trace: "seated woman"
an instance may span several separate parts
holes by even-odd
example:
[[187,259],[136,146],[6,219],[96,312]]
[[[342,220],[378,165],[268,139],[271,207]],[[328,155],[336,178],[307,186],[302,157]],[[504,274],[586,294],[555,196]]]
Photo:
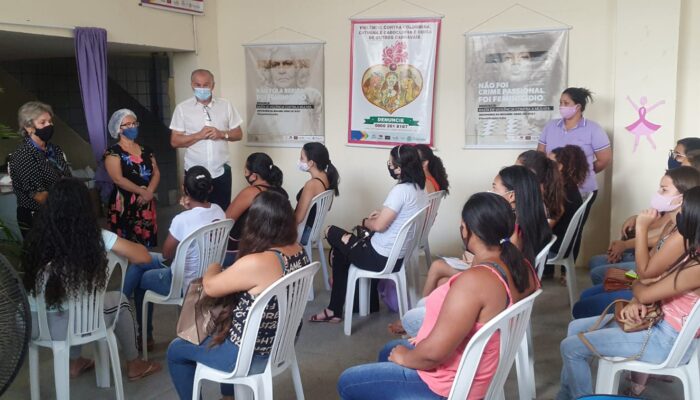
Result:
[[[553,150],[549,155],[557,164],[561,174],[563,182],[565,196],[564,211],[562,215],[553,227],[553,234],[558,237],[549,251],[554,253],[558,252],[570,222],[578,208],[584,203],[579,189],[585,180],[589,169],[588,162],[585,154],[578,145],[568,145]],[[551,275],[554,269],[550,267]],[[547,274],[547,266],[544,273]]]
[[[390,252],[402,225],[428,204],[425,189],[425,178],[417,151],[413,146],[402,145],[392,148],[387,165],[391,177],[399,181],[392,189],[384,202],[383,207],[380,211],[373,211],[361,224],[374,233],[369,242],[363,242],[356,246],[359,238],[335,226],[330,226],[326,231],[326,238],[332,249],[332,259],[333,285],[328,307],[311,317],[311,322],[341,322],[343,313],[349,267],[351,263],[359,268],[371,271],[381,271],[385,266]],[[405,254],[405,245],[400,252],[399,257],[393,270],[397,271],[401,268]],[[352,309],[345,312],[352,313]]]
[[[244,171],[244,177],[249,186],[240,191],[226,209],[226,218],[233,219],[235,222],[230,234],[230,238],[228,248],[228,252],[237,252],[241,238],[242,231],[247,217],[247,212],[255,197],[262,192],[271,189],[275,189],[287,197],[287,193],[282,189],[283,173],[278,167],[274,165],[272,160],[267,154],[258,152],[250,154],[246,160]],[[233,262],[235,255],[232,257],[227,257],[227,262]]]
[[425,189],[428,194],[438,191],[444,190],[449,195],[449,185],[448,176],[446,172],[442,161],[439,157],[435,156],[430,146],[423,144],[419,144],[414,146],[418,152],[426,179],[426,185]]
[[[62,310],[62,306],[69,298],[104,287],[108,284],[106,252],[111,251],[133,262],[144,262],[151,258],[144,246],[120,238],[114,233],[101,229],[95,216],[88,191],[84,184],[74,179],[64,179],[57,182],[49,192],[48,197],[37,218],[35,226],[30,232],[24,245],[23,260],[24,275],[23,279],[26,290],[35,296],[39,287],[43,284],[44,274],[48,273],[44,295],[51,338],[58,341],[65,340],[68,324],[68,313]],[[115,327],[115,334],[126,360],[126,375],[129,380],[136,380],[160,371],[161,367],[158,363],[142,361],[138,356],[133,318],[128,300],[116,292],[106,292],[104,302],[105,323],[109,326],[118,317]],[[70,376],[75,377],[94,366],[94,361],[80,357],[80,345],[70,348]],[[33,297],[29,297],[32,308],[32,336],[38,336],[38,326]]]
[[[661,213],[662,217],[654,220],[647,231],[650,246],[655,246],[662,236],[661,230],[670,222],[675,223],[675,214],[670,211],[678,209],[682,201],[682,196],[685,191],[698,185],[698,171],[691,167],[683,166],[671,170],[667,170],[660,183],[659,188],[653,195],[651,201],[651,206]],[[620,240],[615,240],[611,243],[607,254],[593,256],[589,262],[591,280],[596,285],[603,283],[606,271],[613,267],[623,269],[635,269],[635,238],[638,233],[633,230],[627,230],[623,225],[623,232],[632,237],[624,237]],[[631,220],[636,221],[637,215]]]
[[[143,299],[146,291],[150,290],[162,295],[168,294],[171,288],[172,274],[170,268],[162,263],[174,260],[179,243],[196,230],[215,221],[222,220],[226,218],[222,209],[216,204],[210,203],[208,199],[212,189],[212,178],[207,169],[201,166],[193,166],[185,173],[184,182],[184,194],[180,204],[186,209],[172,219],[168,235],[162,247],[162,254],[153,253],[151,263],[132,265],[127,271],[123,291],[127,297],[134,295],[136,309],[137,323],[141,325]],[[191,280],[197,277],[199,265],[199,255],[194,242],[187,252],[184,270],[183,288],[186,290]],[[154,344],[152,333],[152,304],[149,304],[147,324],[147,344],[149,351]],[[139,326],[139,335],[143,332]]]
[[[463,352],[472,336],[488,322],[508,307],[533,293],[539,286],[537,275],[524,256],[510,240],[515,232],[515,217],[508,203],[500,196],[489,193],[476,193],[463,206],[460,228],[463,244],[475,256],[471,268],[456,275],[429,295],[426,302],[426,319],[414,341],[400,340],[389,342],[379,353],[379,362],[352,367],[341,374],[337,387],[340,397],[345,400],[374,398],[389,399],[419,398],[424,399],[441,399],[449,395]],[[487,344],[467,399],[483,399],[495,371],[499,357],[499,337],[495,335]]]
[[[573,399],[593,393],[590,360],[594,355],[592,351],[577,335],[581,333],[599,354],[606,357],[628,357],[639,356],[640,361],[652,363],[659,363],[666,359],[674,343],[690,312],[700,296],[700,261],[696,252],[700,244],[700,239],[697,235],[700,228],[700,187],[695,187],[685,193],[681,211],[678,215],[677,229],[683,237],[685,251],[683,256],[672,264],[668,273],[652,282],[635,281],[632,287],[634,297],[629,305],[622,311],[622,318],[637,322],[646,312],[645,305],[660,301],[664,319],[648,330],[626,333],[615,323],[610,323],[595,331],[587,332],[597,321],[598,317],[574,320],[569,324],[567,337],[563,340],[560,347],[563,363],[561,378],[561,387],[556,399],[560,400]],[[695,350],[694,342],[680,364],[687,362]]]
[[517,159],[515,165],[521,165],[531,170],[535,175],[539,183],[545,209],[547,220],[550,227],[554,227],[564,213],[565,199],[565,195],[563,181],[560,171],[556,162],[548,158],[544,153],[534,150],[530,150],[520,154]]
[[[296,198],[297,204],[294,212],[297,225],[301,224],[304,220],[308,208],[313,198],[318,195],[327,190],[333,190],[336,197],[339,195],[338,185],[339,183],[339,176],[337,171],[330,160],[328,150],[323,144],[316,142],[311,142],[304,145],[301,151],[298,167],[301,171],[310,173],[311,177],[297,194]],[[316,209],[315,205],[309,212],[300,242],[302,245],[306,245],[316,217]]]
[[[180,399],[192,399],[194,375],[197,362],[227,372],[233,371],[249,309],[257,296],[285,275],[310,263],[304,250],[297,242],[297,228],[290,203],[284,195],[274,191],[265,191],[256,197],[249,209],[247,221],[242,233],[238,259],[233,265],[224,269],[220,264],[211,264],[203,277],[204,292],[211,298],[226,298],[227,308],[215,321],[215,331],[198,346],[178,338],[170,344],[167,354],[170,375]],[[276,334],[278,315],[277,302],[270,302],[261,323],[250,372],[258,373],[264,370],[271,348],[271,340]],[[222,393],[226,396],[233,396],[233,385],[222,385]]]

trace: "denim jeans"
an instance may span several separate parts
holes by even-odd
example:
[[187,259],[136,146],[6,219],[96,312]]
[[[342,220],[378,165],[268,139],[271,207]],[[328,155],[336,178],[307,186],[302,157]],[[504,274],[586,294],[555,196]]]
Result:
[[[577,333],[587,331],[596,321],[598,317],[573,320],[569,325],[567,337],[561,342],[560,348],[563,364],[561,375],[561,387],[556,399],[561,400],[573,399],[593,393],[590,360],[594,357],[592,353],[578,337]],[[648,335],[647,331],[625,333],[615,322],[611,322],[603,328],[584,335],[601,355],[612,357],[630,357],[639,353]],[[666,321],[661,321],[652,328],[646,348],[640,359],[645,362],[659,363],[666,359],[675,341],[678,334]],[[684,364],[688,361],[694,349],[693,344],[684,358]],[[611,313],[605,321],[610,321],[613,317]]]
[[634,250],[627,250],[623,252],[621,260],[617,263],[609,263],[607,254],[596,255],[590,258],[589,265],[589,271],[593,285],[602,284],[605,276],[605,272],[610,268],[618,268],[628,270],[632,270],[636,269]]
[[342,400],[359,399],[381,399],[385,400],[398,399],[406,400],[419,399],[445,399],[431,391],[428,386],[419,376],[416,370],[400,366],[387,360],[392,348],[401,345],[413,349],[407,340],[400,339],[389,342],[379,353],[378,362],[351,367],[343,372],[338,380],[337,389]]
[[[236,365],[239,348],[228,337],[219,345],[209,348],[211,337],[207,337],[199,346],[178,338],[169,345],[167,353],[168,366],[171,378],[180,399],[185,400],[191,400],[192,396],[195,370],[198,362],[207,366],[221,371],[232,372]],[[249,374],[258,374],[264,372],[269,356],[254,355],[251,365]],[[234,396],[234,391],[233,385],[221,384],[221,393],[225,396]]]
[[[589,318],[587,317],[598,316],[604,311],[607,306],[615,300],[621,299],[630,300],[633,296],[631,290],[622,290],[607,292],[603,289],[603,285],[599,284],[591,287],[583,291],[579,300],[574,306],[572,310],[573,319]],[[609,312],[614,312],[614,308],[610,308]]]

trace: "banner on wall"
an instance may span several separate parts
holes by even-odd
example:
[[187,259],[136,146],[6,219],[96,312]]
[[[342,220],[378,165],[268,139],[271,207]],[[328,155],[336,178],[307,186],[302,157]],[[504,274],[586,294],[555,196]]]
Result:
[[140,0],[140,5],[143,6],[177,12],[198,15],[204,15],[204,0]]
[[324,142],[324,43],[304,43],[300,44],[257,44],[245,45],[247,93],[247,145],[300,147],[307,142]]
[[567,74],[568,29],[509,33],[471,33],[466,35],[466,147],[476,147],[531,148],[537,144],[544,125],[552,118],[557,118],[560,94],[566,88]]
[[441,18],[421,18],[417,19],[352,20],[350,99],[348,143],[355,145],[388,146],[399,144],[433,144],[433,118],[436,69],[441,23]]

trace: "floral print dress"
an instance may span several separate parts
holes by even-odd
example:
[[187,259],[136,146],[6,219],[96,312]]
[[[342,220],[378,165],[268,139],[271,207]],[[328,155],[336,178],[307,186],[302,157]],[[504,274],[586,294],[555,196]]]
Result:
[[[138,195],[115,185],[110,197],[109,208],[109,216],[110,230],[114,232],[120,237],[142,244],[149,248],[157,246],[157,231],[155,198],[141,206],[137,201]],[[138,186],[147,187],[150,182],[153,171],[153,153],[150,148],[141,146],[141,156],[131,154],[122,149],[119,144],[115,144],[105,152],[105,158],[110,156],[120,158],[122,173],[125,178]]]

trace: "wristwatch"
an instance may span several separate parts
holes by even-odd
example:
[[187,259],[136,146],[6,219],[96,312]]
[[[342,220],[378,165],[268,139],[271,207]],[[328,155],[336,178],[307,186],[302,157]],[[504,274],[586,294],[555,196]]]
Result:
[[228,131],[224,131],[224,136],[226,141],[230,140],[229,139],[229,136]]

